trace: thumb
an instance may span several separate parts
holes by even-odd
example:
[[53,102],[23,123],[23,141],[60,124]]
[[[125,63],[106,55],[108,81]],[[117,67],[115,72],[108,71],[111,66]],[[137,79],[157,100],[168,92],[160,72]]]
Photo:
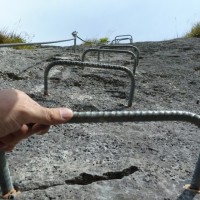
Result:
[[44,124],[49,125],[59,124],[64,123],[70,120],[73,116],[73,111],[71,109],[65,108],[48,108],[40,106],[40,109],[35,112],[34,115],[30,116],[29,117],[29,122],[34,123]]

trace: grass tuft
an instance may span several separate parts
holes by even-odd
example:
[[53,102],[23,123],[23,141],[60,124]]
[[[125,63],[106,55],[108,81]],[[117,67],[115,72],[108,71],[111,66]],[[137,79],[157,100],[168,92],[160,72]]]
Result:
[[100,38],[99,41],[100,44],[108,44],[109,42],[109,38],[107,37],[102,37],[104,38]]
[[17,34],[13,32],[8,33],[6,30],[2,30],[4,31],[0,31],[0,44],[16,43],[26,43],[26,40],[19,34]]
[[200,38],[200,22],[197,23],[192,26],[192,27],[190,32],[186,33],[185,37],[190,38],[191,38],[195,37]]
[[96,39],[86,39],[84,43],[84,45],[89,46],[97,45],[98,44],[98,40]]
[[102,37],[104,38],[96,39],[87,39],[85,43],[84,44],[84,45],[89,46],[94,46],[99,45],[108,44],[109,40],[109,38],[107,37]]
[[[19,43],[27,43],[27,40],[20,34],[18,34],[13,31],[14,32],[9,32],[5,29],[6,30],[0,30],[0,44],[4,44]],[[31,46],[16,46],[18,47],[14,47],[12,48],[19,49],[32,49],[35,47]]]

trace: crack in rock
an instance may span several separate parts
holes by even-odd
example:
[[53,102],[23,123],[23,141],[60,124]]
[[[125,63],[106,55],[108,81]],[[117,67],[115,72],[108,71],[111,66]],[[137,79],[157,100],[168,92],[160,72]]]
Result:
[[[36,188],[32,189],[33,190],[44,190],[52,187],[61,186],[65,184],[58,184],[54,183],[56,184],[44,185],[42,185]],[[27,191],[29,191],[28,189]]]
[[24,77],[20,77],[19,74],[16,74],[12,72],[1,72],[0,70],[0,77],[4,78],[8,78],[12,80],[24,80],[25,78]]
[[20,192],[24,192],[35,191],[40,190],[42,191],[47,189],[52,188],[59,186],[62,186],[67,185],[63,182],[59,183],[54,183],[48,182],[50,183],[45,183],[44,185],[32,186],[27,188],[22,186],[21,187],[19,183],[14,183],[14,188],[20,191]]
[[85,185],[90,184],[94,182],[105,180],[120,179],[121,179],[126,176],[128,176],[139,170],[139,168],[135,166],[131,166],[131,167],[125,169],[121,171],[112,172],[108,172],[104,173],[103,174],[102,176],[98,175],[94,175],[86,173],[82,173],[78,176],[72,179],[68,180],[65,181],[66,184],[75,185],[75,184],[80,185]]
[[8,78],[12,79],[13,80],[22,80],[26,78],[21,77],[17,74],[11,72],[7,72],[6,74]]
[[[103,173],[103,175],[102,176],[98,175],[94,175],[85,173],[82,173],[78,176],[72,179],[66,180],[64,181],[66,182],[52,183],[50,182],[43,185],[40,185],[34,188],[25,188],[21,189],[21,191],[25,192],[39,190],[45,190],[53,187],[60,186],[64,186],[65,184],[70,185],[86,185],[90,184],[94,182],[105,180],[121,179],[126,176],[128,176],[139,170],[139,168],[135,166],[131,166],[131,167],[121,170],[123,171],[109,172]],[[19,188],[20,188],[18,184],[15,183],[14,186],[17,190],[20,190]]]

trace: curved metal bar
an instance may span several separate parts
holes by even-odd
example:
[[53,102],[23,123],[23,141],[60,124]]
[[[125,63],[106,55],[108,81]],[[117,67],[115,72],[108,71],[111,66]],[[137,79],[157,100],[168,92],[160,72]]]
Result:
[[[119,43],[119,41],[124,40],[125,40],[129,39],[131,44],[133,41],[133,39],[131,35],[119,35],[117,36],[116,36],[114,40],[116,45],[116,43]],[[130,37],[128,38],[119,38],[121,37]]]
[[116,40],[116,43],[120,43],[118,42],[125,40],[130,40],[130,43],[132,43],[131,39],[129,38],[120,38]]
[[[139,59],[140,53],[139,49],[135,46],[131,45],[103,45],[98,48],[100,49],[107,49],[108,47],[108,49],[123,48],[128,48],[133,49],[134,52],[132,53],[136,52],[136,54],[137,61],[136,61],[138,66],[139,62]],[[98,56],[98,61],[100,58],[100,52],[97,53],[99,53]]]
[[183,111],[101,111],[99,112],[74,112],[73,117],[69,122],[70,123],[93,123],[114,122],[136,122],[155,121],[182,121],[189,122],[196,125],[200,128],[200,115],[195,114],[195,113]]
[[199,161],[197,161],[195,169],[193,175],[191,183],[187,189],[192,189],[198,191],[200,190],[200,154],[198,160]]
[[44,95],[48,95],[48,75],[51,68],[57,65],[64,65],[69,67],[70,66],[79,66],[83,67],[98,68],[109,69],[113,69],[122,71],[126,72],[129,76],[131,80],[131,84],[129,97],[128,106],[131,107],[132,105],[134,95],[135,85],[135,81],[134,77],[132,73],[128,68],[116,65],[101,64],[97,63],[80,62],[78,61],[53,61],[55,62],[51,62],[45,69],[44,74]]
[[4,195],[8,193],[14,189],[13,184],[11,179],[9,170],[7,160],[5,154],[6,153],[1,151],[0,154],[0,185],[2,194]]
[[[103,111],[99,112],[74,112],[73,117],[68,123],[95,123],[116,122],[136,122],[157,121],[178,121],[189,122],[199,127],[200,129],[200,115],[191,112],[181,111],[109,111],[111,112],[106,111]],[[200,156],[199,156],[193,175],[191,183],[187,185],[183,188],[188,189],[199,193],[200,191]]]
[[75,39],[69,39],[67,40],[60,40],[56,41],[44,42],[28,43],[16,43],[4,44],[0,44],[0,47],[10,47],[21,46],[25,46],[38,45],[45,44],[58,43],[62,42],[71,41]]
[[119,50],[107,49],[91,48],[86,50],[85,50],[82,55],[82,62],[84,62],[85,57],[88,52],[98,52],[98,61],[99,59],[99,52],[107,52],[122,53],[126,53],[131,55],[132,57],[133,58],[134,58],[133,70],[133,74],[135,74],[137,64],[137,60],[136,56],[132,51],[124,50]]
[[113,45],[113,44],[115,40],[116,39],[113,39],[110,44]]
[[132,35],[128,34],[124,35],[118,35],[114,38],[117,39],[119,37],[128,37],[132,38]]
[[[115,122],[122,122],[143,121],[141,122],[150,121],[178,121],[189,122],[200,127],[200,115],[191,112],[181,111],[102,111],[98,112],[74,112],[73,114],[73,118],[69,121],[66,123],[92,123]],[[0,180],[2,191],[3,193],[8,191],[13,188],[12,183],[10,178],[10,174],[8,168],[4,152],[0,152]],[[200,157],[199,157],[193,177],[191,185],[190,184],[189,189],[198,190],[199,190],[200,186]]]

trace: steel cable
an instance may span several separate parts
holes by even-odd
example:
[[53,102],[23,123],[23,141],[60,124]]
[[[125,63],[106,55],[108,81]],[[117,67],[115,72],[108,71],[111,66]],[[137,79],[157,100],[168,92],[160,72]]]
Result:
[[28,43],[16,43],[4,44],[0,44],[0,47],[9,47],[22,46],[26,46],[37,45],[46,44],[57,43],[71,41],[75,39],[68,39],[66,40],[60,40],[56,41],[42,42]]
[[77,35],[76,37],[82,41],[84,42],[88,42],[82,39]]

